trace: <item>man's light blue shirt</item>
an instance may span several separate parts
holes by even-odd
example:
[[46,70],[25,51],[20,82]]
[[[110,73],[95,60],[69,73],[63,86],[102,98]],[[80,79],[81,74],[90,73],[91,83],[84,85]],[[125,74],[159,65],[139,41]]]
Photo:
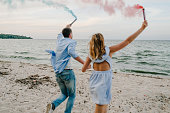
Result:
[[63,37],[62,33],[60,33],[59,35],[58,33],[57,41],[56,54],[54,51],[48,50],[46,51],[51,54],[51,63],[53,67],[55,72],[57,73],[61,73],[64,70],[68,63],[71,57],[75,58],[78,57],[78,56],[75,51],[75,48],[77,43],[76,41],[66,37]]

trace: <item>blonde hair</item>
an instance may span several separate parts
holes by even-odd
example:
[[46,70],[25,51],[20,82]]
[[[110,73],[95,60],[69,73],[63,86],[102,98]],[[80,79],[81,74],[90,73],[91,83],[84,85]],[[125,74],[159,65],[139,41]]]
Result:
[[102,55],[104,55],[106,51],[105,52],[104,38],[102,34],[100,33],[95,34],[93,35],[91,40],[90,41],[90,54],[91,58],[95,60],[98,59],[102,59]]

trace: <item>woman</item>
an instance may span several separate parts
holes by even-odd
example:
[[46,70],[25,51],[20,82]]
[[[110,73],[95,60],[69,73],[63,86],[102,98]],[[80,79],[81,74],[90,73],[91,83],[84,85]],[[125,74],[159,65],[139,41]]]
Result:
[[148,25],[146,20],[145,20],[139,30],[138,30],[133,34],[130,36],[125,40],[119,44],[108,47],[104,45],[104,38],[102,34],[100,33],[95,34],[93,35],[91,40],[90,41],[90,53],[85,62],[82,68],[82,72],[85,72],[91,62],[92,62],[93,65],[92,66],[94,70],[90,78],[90,91],[92,98],[93,102],[96,104],[95,113],[106,113],[107,111],[107,107],[110,102],[111,98],[111,94],[112,78],[113,75],[112,70],[112,65],[111,60],[113,53],[114,53],[120,50],[125,47],[133,41],[147,26]]

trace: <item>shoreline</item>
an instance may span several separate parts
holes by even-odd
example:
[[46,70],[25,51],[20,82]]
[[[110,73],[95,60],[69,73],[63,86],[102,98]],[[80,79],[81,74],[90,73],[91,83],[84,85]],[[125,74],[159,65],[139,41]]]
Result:
[[[133,73],[126,72],[122,72],[118,71],[120,72],[113,71],[114,74],[121,74],[130,75],[144,77],[152,78],[161,79],[170,79],[170,75],[155,75],[143,73],[137,73],[131,72]],[[41,64],[33,63],[21,62],[17,61],[19,62],[15,61],[12,61],[0,60],[0,62],[15,63],[32,64],[30,65],[44,65],[48,67],[52,67],[51,64]],[[88,71],[93,71],[93,69],[89,69]],[[76,69],[81,71],[81,68],[80,68]],[[73,69],[75,69],[77,68],[73,67]]]
[[[55,80],[55,75],[53,71],[52,66],[45,64],[34,64],[18,62],[4,61],[0,61],[0,80],[1,84],[0,89],[1,89],[0,96],[0,112],[5,113],[45,113],[47,103],[48,103],[55,99],[60,95],[60,91],[58,86]],[[112,80],[112,98],[111,102],[108,106],[108,113],[125,113],[130,112],[134,113],[139,112],[146,113],[152,113],[156,112],[167,113],[170,111],[170,79],[164,78],[153,77],[149,77],[126,73],[114,73],[114,77]],[[94,111],[95,105],[90,98],[88,81],[90,77],[92,69],[82,74],[81,69],[74,69],[77,81],[76,84],[77,88],[76,89],[76,98],[73,110],[73,113],[93,113]],[[66,101],[60,105],[53,113],[63,113],[64,109],[65,109]]]

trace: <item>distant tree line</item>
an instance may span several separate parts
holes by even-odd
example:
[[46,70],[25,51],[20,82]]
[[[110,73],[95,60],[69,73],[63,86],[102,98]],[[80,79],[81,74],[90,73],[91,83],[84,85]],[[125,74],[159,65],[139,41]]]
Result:
[[0,34],[0,39],[33,39],[30,37],[22,36],[9,34]]

